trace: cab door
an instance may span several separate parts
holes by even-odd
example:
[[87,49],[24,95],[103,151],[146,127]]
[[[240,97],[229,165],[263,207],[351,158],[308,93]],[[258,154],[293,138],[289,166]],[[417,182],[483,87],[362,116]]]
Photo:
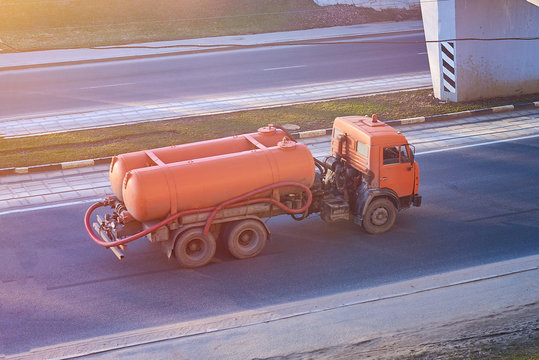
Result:
[[387,188],[393,190],[399,197],[409,196],[413,194],[414,180],[414,168],[411,164],[410,159],[411,155],[410,148],[407,144],[400,144],[398,145],[388,145],[381,147],[381,158],[382,160],[380,166],[380,188]]

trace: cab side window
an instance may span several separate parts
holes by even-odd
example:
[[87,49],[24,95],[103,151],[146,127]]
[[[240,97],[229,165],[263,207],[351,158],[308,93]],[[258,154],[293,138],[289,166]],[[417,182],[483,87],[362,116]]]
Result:
[[401,163],[409,163],[410,159],[407,147],[404,145],[399,146],[391,146],[383,148],[383,164],[385,165]]
[[344,135],[344,133],[339,129],[335,127],[333,131],[333,138],[336,140],[338,140],[340,135]]
[[356,152],[360,155],[366,158],[368,158],[369,154],[369,145],[361,142],[361,141],[358,140],[356,144]]
[[383,163],[384,165],[393,164],[399,163],[399,151],[397,146],[392,146],[390,147],[385,147],[383,150]]

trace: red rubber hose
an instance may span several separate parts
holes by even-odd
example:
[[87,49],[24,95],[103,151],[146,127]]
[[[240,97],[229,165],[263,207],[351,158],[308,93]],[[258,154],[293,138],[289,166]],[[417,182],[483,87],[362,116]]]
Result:
[[[260,188],[226,201],[215,207],[209,217],[204,228],[204,234],[207,235],[212,222],[218,211],[224,208],[231,207],[232,205],[237,206],[241,206],[256,203],[271,203],[279,207],[287,213],[296,214],[304,213],[308,209],[312,202],[312,193],[308,187],[300,183],[294,182],[281,182],[264,186]],[[254,199],[239,203],[238,202],[262,192],[285,186],[290,186],[299,187],[306,191],[308,197],[305,205],[299,209],[291,209],[280,202],[272,198],[266,198]]]
[[[176,213],[145,230],[123,239],[110,242],[103,241],[96,235],[91,227],[90,220],[91,215],[97,208],[106,206],[102,201],[94,204],[89,207],[85,214],[84,223],[87,232],[93,241],[102,246],[108,248],[126,244],[142,237],[152,232],[174,220],[182,216],[204,212],[211,212],[204,228],[204,234],[208,233],[214,218],[219,210],[234,206],[241,206],[256,203],[260,203],[265,202],[274,204],[286,212],[294,214],[304,213],[308,208],[312,202],[312,193],[308,187],[300,183],[294,182],[281,182],[268,185],[226,201],[217,206],[198,209],[187,210]],[[241,202],[242,200],[262,192],[285,186],[301,187],[307,194],[307,202],[301,209],[291,209],[275,199],[269,198],[252,199]]]

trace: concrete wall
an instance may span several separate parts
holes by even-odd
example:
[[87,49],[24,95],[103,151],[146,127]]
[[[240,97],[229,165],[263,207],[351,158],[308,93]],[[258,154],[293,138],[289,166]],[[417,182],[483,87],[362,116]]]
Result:
[[539,40],[495,40],[489,41],[463,40],[469,38],[491,39],[496,38],[526,38],[539,36],[539,7],[528,1],[522,0],[421,0],[421,5],[426,39],[439,41],[427,45],[430,66],[435,96],[443,100],[462,101],[539,92]]
[[408,9],[417,8],[419,5],[419,0],[313,0],[317,5],[324,6],[341,4],[354,5],[360,7],[368,7],[377,10],[392,8],[404,9]]

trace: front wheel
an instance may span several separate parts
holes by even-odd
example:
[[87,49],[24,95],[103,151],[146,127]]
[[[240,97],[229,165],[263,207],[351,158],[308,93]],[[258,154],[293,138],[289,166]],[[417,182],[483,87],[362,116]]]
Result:
[[177,238],[174,248],[174,252],[176,260],[182,267],[189,268],[194,268],[203,266],[210,262],[214,255],[216,250],[216,241],[214,236],[210,232],[208,235],[204,235],[202,228],[194,228],[181,233]]
[[364,216],[362,225],[366,232],[372,234],[379,234],[387,231],[394,225],[396,218],[396,209],[393,203],[389,199],[384,198],[374,200],[370,203]]

